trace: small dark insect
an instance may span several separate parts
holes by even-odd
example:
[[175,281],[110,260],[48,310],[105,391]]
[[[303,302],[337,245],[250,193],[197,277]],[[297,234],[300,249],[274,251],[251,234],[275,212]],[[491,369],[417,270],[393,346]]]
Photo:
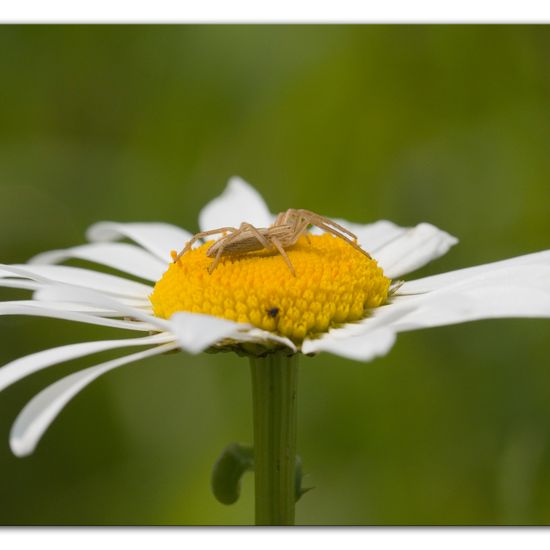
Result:
[[272,318],[275,318],[278,314],[280,310],[276,307],[274,307],[267,310],[267,315]]
[[197,240],[211,235],[223,234],[207,251],[207,256],[215,258],[207,271],[211,274],[218,264],[222,256],[245,253],[263,250],[275,250],[281,254],[293,275],[297,276],[285,249],[295,244],[302,235],[307,236],[307,230],[309,226],[315,226],[343,240],[360,252],[370,258],[369,254],[360,247],[354,234],[331,219],[307,210],[299,209],[291,209],[278,214],[273,224],[266,228],[257,228],[248,223],[243,222],[238,229],[233,227],[223,227],[198,233],[190,240],[179,254],[173,253],[172,257],[175,262],[190,249]]

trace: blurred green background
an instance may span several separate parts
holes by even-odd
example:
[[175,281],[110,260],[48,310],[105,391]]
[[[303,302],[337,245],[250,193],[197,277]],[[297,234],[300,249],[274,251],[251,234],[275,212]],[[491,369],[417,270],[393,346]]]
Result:
[[[97,220],[172,222],[196,232],[200,207],[222,191],[229,176],[239,174],[261,191],[274,213],[295,206],[363,223],[385,218],[406,226],[427,220],[461,238],[449,254],[413,275],[420,276],[550,248],[550,31],[544,26],[6,26],[0,29],[0,262],[22,262],[40,251],[83,243],[85,228]],[[298,524],[550,524],[550,376],[548,320],[494,320],[403,334],[389,355],[366,365],[327,355],[302,359],[299,398],[299,448],[312,490],[297,505]],[[209,493],[210,470],[220,451],[231,441],[252,441],[250,384],[247,361],[235,356],[174,354],[129,365],[99,379],[68,405],[30,458],[16,459],[8,449],[9,429],[19,410],[37,391],[66,374],[115,355],[116,351],[50,368],[18,383],[0,395],[0,524],[245,524],[253,522],[253,479],[245,477],[241,501],[227,508]],[[0,362],[63,343],[122,336],[118,331],[53,320],[0,316]],[[1,289],[0,299],[24,298],[27,293]]]

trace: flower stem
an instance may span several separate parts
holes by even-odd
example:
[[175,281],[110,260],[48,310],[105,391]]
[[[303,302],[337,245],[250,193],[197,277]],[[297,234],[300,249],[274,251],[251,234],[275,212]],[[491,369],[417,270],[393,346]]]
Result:
[[296,405],[298,362],[298,355],[287,356],[281,353],[275,353],[262,357],[250,357],[253,395],[255,481],[255,503],[256,525],[293,525],[296,493],[295,473],[296,453]]

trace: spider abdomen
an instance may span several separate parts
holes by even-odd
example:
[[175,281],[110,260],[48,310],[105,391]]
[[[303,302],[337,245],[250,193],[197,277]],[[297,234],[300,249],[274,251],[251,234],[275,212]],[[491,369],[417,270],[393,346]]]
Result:
[[[249,252],[254,252],[274,248],[269,241],[267,241],[268,247],[263,243],[258,240],[257,236],[250,231],[244,231],[238,235],[234,236],[232,234],[224,236],[215,242],[208,250],[206,255],[209,257],[216,257],[221,250],[220,256],[224,256],[234,254],[243,254]],[[258,232],[263,236],[267,236],[267,229],[259,229]],[[231,236],[231,241],[227,238]]]

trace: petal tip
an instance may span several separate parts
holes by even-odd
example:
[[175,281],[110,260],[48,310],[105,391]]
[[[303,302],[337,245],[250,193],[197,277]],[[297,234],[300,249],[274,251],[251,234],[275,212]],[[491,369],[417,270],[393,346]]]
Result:
[[105,221],[99,221],[94,223],[86,229],[85,234],[86,240],[91,243],[104,243],[118,240],[122,237],[117,230],[118,222],[103,220]]
[[31,455],[35,449],[36,445],[32,442],[28,441],[23,438],[15,436],[11,436],[9,442],[10,448],[12,452],[16,457],[20,458]]
[[266,204],[259,192],[251,185],[239,176],[233,176],[229,180],[223,192],[204,206],[199,215],[199,226],[202,232],[220,227],[238,227],[244,220],[258,227],[265,227],[270,224],[272,217]]
[[327,333],[326,337],[316,340],[305,340],[302,345],[302,353],[306,354],[326,352],[348,359],[360,362],[369,362],[379,357],[386,355],[396,342],[396,332],[390,328],[380,328],[368,333],[343,338],[339,337],[337,331]]
[[173,314],[169,320],[171,331],[176,337],[181,349],[191,354],[195,355],[203,351],[212,345],[228,337],[237,337],[240,330],[250,328],[249,325],[243,324],[206,314],[186,312],[178,312]]
[[229,178],[227,183],[226,188],[237,190],[244,190],[256,192],[253,186],[250,184],[239,175],[234,175]]

